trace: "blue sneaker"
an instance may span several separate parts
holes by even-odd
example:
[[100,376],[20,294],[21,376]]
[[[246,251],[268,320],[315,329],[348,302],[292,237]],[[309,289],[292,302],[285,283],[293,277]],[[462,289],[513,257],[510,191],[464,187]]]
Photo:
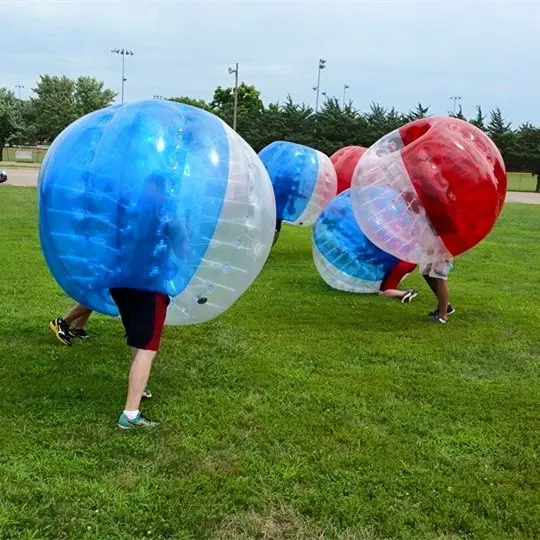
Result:
[[123,412],[119,418],[117,424],[120,429],[125,430],[133,429],[138,428],[151,428],[155,427],[159,425],[157,422],[153,422],[143,417],[141,413],[134,419],[130,420]]

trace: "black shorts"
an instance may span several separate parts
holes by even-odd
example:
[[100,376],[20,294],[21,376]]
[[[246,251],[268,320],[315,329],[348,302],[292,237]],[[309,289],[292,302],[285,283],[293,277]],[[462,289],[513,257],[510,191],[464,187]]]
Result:
[[111,288],[110,293],[119,310],[126,333],[128,346],[140,349],[157,351],[159,348],[167,307],[170,301],[169,297],[165,294],[129,288]]

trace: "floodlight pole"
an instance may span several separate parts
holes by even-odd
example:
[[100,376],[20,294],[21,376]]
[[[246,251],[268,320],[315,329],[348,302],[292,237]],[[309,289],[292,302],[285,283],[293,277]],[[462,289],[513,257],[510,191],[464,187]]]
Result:
[[132,56],[135,54],[131,50],[125,49],[116,49],[111,49],[111,53],[116,54],[120,54],[122,57],[122,72],[121,95],[121,102],[124,103],[124,85],[127,80],[125,77],[125,55]]
[[461,96],[451,96],[450,99],[451,100],[453,101],[453,115],[455,115],[457,101],[462,99]]
[[237,62],[234,69],[230,67],[228,69],[229,74],[234,74],[235,76],[234,98],[233,119],[233,130],[236,131],[237,127],[237,119],[238,97],[238,91],[239,69],[239,63]]
[[318,74],[316,90],[316,102],[315,111],[316,115],[318,113],[319,101],[320,86],[321,72],[326,66],[326,60],[322,59],[319,59],[318,70]]
[[342,108],[346,107],[345,106],[345,102],[347,88],[348,90],[350,87],[349,85],[345,83],[343,89],[343,93]]

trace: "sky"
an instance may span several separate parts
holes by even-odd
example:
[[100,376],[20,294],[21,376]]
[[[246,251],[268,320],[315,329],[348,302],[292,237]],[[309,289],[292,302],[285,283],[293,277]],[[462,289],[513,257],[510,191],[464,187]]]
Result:
[[197,2],[168,1],[0,0],[0,85],[16,90],[16,85],[23,85],[22,98],[28,98],[40,74],[91,75],[105,82],[106,86],[119,92],[121,84],[121,57],[110,52],[114,48],[129,48],[135,55],[126,59],[126,100],[178,95],[210,99],[216,85],[231,86],[234,81],[227,69],[238,61],[240,80],[258,87],[265,103],[283,101],[289,93],[295,101],[314,105],[319,57],[328,62],[321,74],[321,91],[342,98],[344,83],[350,85],[347,96],[359,110],[366,110],[373,101],[406,112],[420,102],[434,114],[446,114],[452,107],[451,96],[460,96],[465,116],[474,116],[476,104],[487,110],[497,106],[515,126],[527,120],[540,125],[540,70],[539,37],[540,3],[512,1],[501,2],[385,1],[280,1],[269,0]]

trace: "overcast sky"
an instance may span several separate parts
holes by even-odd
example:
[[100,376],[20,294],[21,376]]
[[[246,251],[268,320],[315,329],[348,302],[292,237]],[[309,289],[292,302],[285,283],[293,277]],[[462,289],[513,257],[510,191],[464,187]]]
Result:
[[540,4],[536,2],[411,2],[404,0],[399,2],[279,1],[158,2],[118,0],[102,1],[0,0],[0,86],[25,85],[22,96],[27,98],[40,74],[93,75],[119,92],[121,57],[109,53],[115,47],[132,49],[136,55],[126,58],[126,99],[185,95],[209,99],[216,85],[231,85],[233,79],[226,69],[238,60],[241,80],[257,86],[265,102],[283,100],[289,92],[295,101],[313,102],[319,57],[327,60],[327,67],[322,73],[321,90],[341,98],[344,82],[350,85],[348,95],[361,110],[374,101],[406,111],[419,101],[431,107],[431,112],[445,114],[452,105],[449,96],[459,95],[466,115],[473,115],[476,103],[488,108],[499,106],[507,118],[517,124],[529,120],[540,124]]

